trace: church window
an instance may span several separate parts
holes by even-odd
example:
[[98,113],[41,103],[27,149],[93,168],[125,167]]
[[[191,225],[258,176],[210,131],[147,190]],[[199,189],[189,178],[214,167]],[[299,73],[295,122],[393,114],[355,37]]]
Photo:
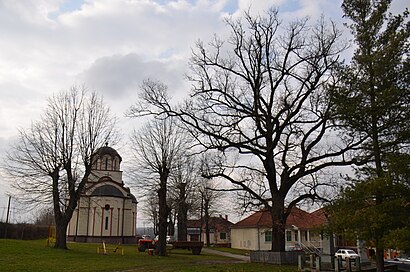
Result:
[[108,159],[106,156],[105,161],[105,170],[108,170]]
[[117,167],[117,158],[114,158],[113,163],[113,170],[117,171],[118,170]]
[[108,230],[108,224],[109,220],[108,216],[106,216],[105,221],[105,230]]

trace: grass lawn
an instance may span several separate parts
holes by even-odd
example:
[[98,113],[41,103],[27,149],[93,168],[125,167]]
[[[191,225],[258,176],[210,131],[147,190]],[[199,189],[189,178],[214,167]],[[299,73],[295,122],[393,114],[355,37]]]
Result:
[[136,246],[124,245],[124,257],[120,254],[110,253],[106,255],[97,254],[97,244],[71,243],[69,245],[70,250],[58,250],[46,247],[45,240],[27,241],[0,239],[0,271],[114,271],[125,271],[129,272],[136,271],[168,271],[172,272],[181,271],[203,272],[207,271],[218,272],[237,271],[241,272],[254,271],[265,271],[284,272],[297,271],[297,267],[293,266],[280,266],[245,263],[235,263],[235,260],[224,257],[202,253],[199,255],[192,255],[190,251],[180,250],[173,250],[167,257],[151,256],[146,253],[138,252]]

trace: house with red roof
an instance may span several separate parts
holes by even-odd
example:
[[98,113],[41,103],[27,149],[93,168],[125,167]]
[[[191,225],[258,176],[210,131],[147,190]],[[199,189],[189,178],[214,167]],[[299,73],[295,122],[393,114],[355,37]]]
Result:
[[[307,248],[313,248],[320,249],[322,245],[321,237],[317,230],[318,227],[326,222],[326,217],[322,208],[311,213],[302,210],[298,208],[294,207],[287,219],[286,224],[285,237],[286,235],[286,250],[295,250]],[[271,216],[268,210],[261,210],[238,222],[231,227],[231,247],[234,248],[250,250],[270,250],[272,241],[272,223]]]
[[[229,221],[227,216],[223,217],[221,215],[218,217],[210,217],[208,222],[210,233],[210,239],[209,243],[214,245],[225,246],[229,246],[231,239],[230,234],[233,223]],[[188,241],[202,241],[206,242],[206,236],[205,219],[201,220],[202,219],[197,219],[193,220],[187,220],[188,236]]]

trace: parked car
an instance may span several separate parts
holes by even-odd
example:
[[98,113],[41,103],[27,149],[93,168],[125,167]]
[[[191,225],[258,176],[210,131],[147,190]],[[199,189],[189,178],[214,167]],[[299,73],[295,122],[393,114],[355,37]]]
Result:
[[138,240],[138,249],[140,252],[144,252],[147,249],[154,249],[155,247],[155,241],[151,239],[149,235],[142,235],[142,238]]
[[175,242],[175,238],[172,236],[167,236],[166,238],[166,242],[167,244],[171,244]]
[[397,265],[397,270],[400,272],[410,272],[410,259],[406,258],[399,258],[401,257],[393,259],[385,260],[385,264],[392,264]]
[[340,257],[344,260],[350,259],[353,260],[360,256],[354,251],[350,249],[340,249],[335,253],[335,257]]
[[[172,236],[166,236],[166,242],[167,244],[171,244],[175,242],[175,238]],[[155,239],[153,240],[157,242],[159,240],[159,236],[158,235],[154,238]]]

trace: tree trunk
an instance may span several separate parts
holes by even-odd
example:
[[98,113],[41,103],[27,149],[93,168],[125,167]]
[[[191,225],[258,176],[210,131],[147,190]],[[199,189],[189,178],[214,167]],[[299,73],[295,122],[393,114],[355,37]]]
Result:
[[59,170],[57,167],[51,175],[53,182],[52,186],[53,190],[53,206],[55,218],[56,228],[56,237],[55,248],[62,249],[67,249],[66,234],[69,220],[66,220],[66,214],[61,211],[60,203],[59,180],[60,176],[59,175]]
[[272,227],[272,240],[271,251],[276,252],[285,252],[285,228],[286,218],[284,218],[284,212],[283,214],[284,206],[284,200],[282,199],[277,199],[273,201],[274,205],[271,209]]
[[179,191],[178,212],[178,216],[177,214],[178,220],[177,226],[178,232],[178,236],[177,240],[182,241],[186,241],[187,239],[187,214],[188,212],[187,205],[185,197],[186,193],[186,183],[181,183],[179,187]]
[[68,225],[68,221],[63,219],[59,219],[61,220],[56,220],[56,240],[55,245],[54,247],[58,249],[68,249],[67,246],[66,238]]
[[159,239],[157,243],[157,254],[160,256],[166,256],[166,245],[167,227],[168,209],[166,201],[166,177],[161,177],[161,181],[159,191],[158,189],[159,205],[159,229],[158,236],[159,234]]
[[[205,238],[206,246],[210,247],[210,236],[209,219],[209,202],[206,198],[205,200],[204,207],[205,226],[205,232],[206,236]],[[202,226],[201,227],[202,229]]]
[[178,238],[176,238],[180,241],[186,241],[187,239],[187,213],[181,212],[179,212],[178,215],[178,222],[177,226],[178,232]]
[[383,272],[384,270],[384,249],[381,247],[376,247],[376,271],[379,272]]

